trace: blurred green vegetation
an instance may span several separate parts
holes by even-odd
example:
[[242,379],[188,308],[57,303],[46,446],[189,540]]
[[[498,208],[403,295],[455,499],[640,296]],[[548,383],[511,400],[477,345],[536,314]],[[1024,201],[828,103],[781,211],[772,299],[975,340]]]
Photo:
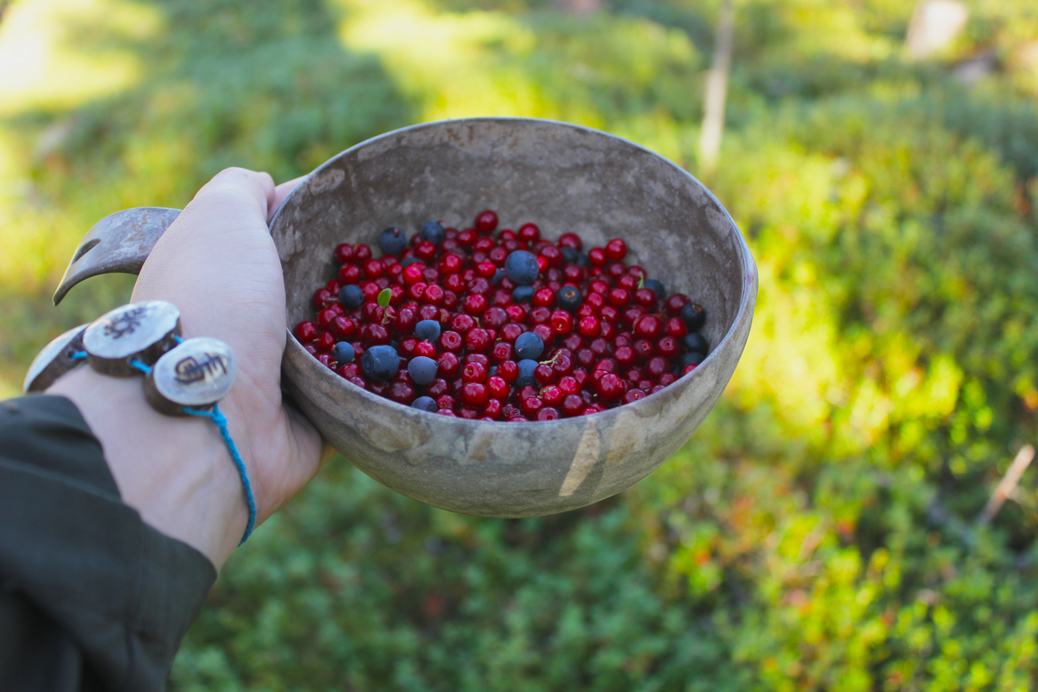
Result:
[[[721,164],[707,182],[743,228],[760,266],[760,292],[751,341],[725,398],[682,452],[630,491],[586,510],[537,520],[495,521],[448,514],[400,497],[339,462],[259,532],[227,566],[174,665],[173,690],[944,690],[1031,690],[1038,685],[1038,475],[1031,469],[990,527],[973,522],[1015,454],[1038,429],[1038,215],[1038,7],[1027,0],[976,0],[964,33],[934,59],[912,62],[903,47],[914,4],[885,0],[741,0],[737,8],[735,54]],[[0,18],[0,391],[14,395],[32,355],[52,336],[126,299],[130,281],[106,277],[77,288],[58,311],[48,297],[84,230],[116,208],[151,204],[179,207],[216,171],[231,164],[267,170],[280,180],[302,174],[343,148],[395,127],[443,117],[506,114],[566,119],[624,135],[697,172],[698,125],[719,0],[610,0],[592,15],[574,16],[548,0],[213,0],[14,0]],[[979,59],[990,69],[969,79],[963,66]]]

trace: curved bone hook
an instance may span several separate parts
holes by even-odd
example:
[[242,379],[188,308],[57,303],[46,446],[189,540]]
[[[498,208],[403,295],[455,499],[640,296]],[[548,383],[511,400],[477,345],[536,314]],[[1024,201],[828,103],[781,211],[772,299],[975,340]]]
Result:
[[105,273],[118,273],[139,274],[140,270],[158,239],[181,212],[177,209],[150,207],[138,207],[117,212],[102,219],[91,228],[80,243],[53,297],[53,304],[57,306],[73,286],[88,278]]

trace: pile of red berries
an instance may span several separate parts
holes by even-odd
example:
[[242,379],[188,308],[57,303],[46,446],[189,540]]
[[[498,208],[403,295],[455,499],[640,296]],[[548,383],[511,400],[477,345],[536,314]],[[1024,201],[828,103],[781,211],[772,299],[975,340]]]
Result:
[[399,228],[385,229],[377,239],[383,255],[376,258],[367,244],[341,244],[333,251],[339,274],[313,295],[316,318],[297,324],[293,335],[320,362],[354,384],[398,403],[450,416],[497,421],[539,421],[590,414],[638,400],[669,385],[696,367],[707,354],[708,344],[700,333],[706,312],[681,293],[669,294],[638,265],[626,265],[627,245],[619,238],[583,253],[583,243],[575,233],[565,233],[554,242],[542,239],[539,228],[531,223],[497,232],[498,214],[486,210],[477,216],[473,227],[458,231],[431,221],[409,240]]

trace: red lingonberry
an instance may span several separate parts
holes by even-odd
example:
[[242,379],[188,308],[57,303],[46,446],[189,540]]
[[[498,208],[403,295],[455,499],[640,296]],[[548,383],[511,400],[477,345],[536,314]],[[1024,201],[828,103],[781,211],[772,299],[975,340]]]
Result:
[[573,317],[566,310],[556,310],[551,314],[549,322],[553,331],[559,336],[564,336],[570,333],[573,328]]
[[613,239],[608,242],[605,247],[605,254],[611,259],[619,261],[625,258],[628,250],[625,242],[621,239]]
[[491,420],[499,420],[501,416],[503,405],[501,401],[495,398],[491,398],[479,413],[483,418]]
[[493,339],[487,330],[482,328],[477,327],[470,330],[465,336],[465,347],[470,351],[478,353],[482,353],[488,350],[493,343]]
[[659,339],[663,332],[663,322],[656,315],[645,315],[638,320],[634,326],[634,334],[636,338],[643,339],[654,340]]
[[620,313],[618,309],[611,305],[604,305],[598,310],[598,315],[602,321],[614,324],[618,322],[620,318]]
[[594,247],[588,251],[588,259],[592,266],[601,268],[607,263],[608,259],[604,249],[600,247]]
[[312,301],[313,307],[320,310],[326,307],[333,299],[332,293],[326,288],[322,288],[315,292]]
[[515,382],[518,377],[519,372],[518,365],[514,360],[507,360],[501,362],[498,367],[498,375],[510,383]]
[[579,333],[586,338],[593,338],[598,336],[601,332],[601,326],[598,318],[591,316],[580,318],[577,328]]
[[443,332],[440,336],[440,348],[445,351],[456,353],[461,350],[463,343],[463,338],[458,332],[449,330]]
[[316,327],[313,322],[307,321],[303,321],[298,323],[293,333],[296,339],[303,343],[309,342],[316,338],[318,332]]
[[652,343],[646,340],[638,340],[634,342],[633,347],[638,360],[644,362],[655,356],[656,351]]
[[677,316],[685,305],[691,303],[691,300],[685,295],[681,293],[674,293],[665,300],[665,307],[668,313]]
[[679,318],[673,317],[667,320],[664,331],[667,336],[672,337],[679,340],[685,337],[688,333],[687,326],[684,321]]
[[680,353],[680,345],[677,339],[666,335],[657,342],[657,353],[664,358],[673,359]]
[[631,274],[627,273],[617,279],[617,287],[625,289],[634,292],[638,290],[638,285],[639,279]]
[[353,319],[340,315],[338,315],[331,320],[329,325],[329,329],[334,336],[339,340],[344,340],[349,338],[355,334],[357,327],[356,323]]
[[569,247],[578,251],[582,250],[582,241],[578,235],[570,232],[561,235],[556,243],[560,247]]
[[548,406],[557,406],[561,404],[566,394],[557,386],[549,384],[541,389],[541,397]]
[[487,372],[486,366],[477,362],[468,362],[462,367],[461,374],[461,378],[463,382],[475,382],[482,383],[486,382]]
[[545,406],[543,400],[536,396],[530,396],[522,401],[520,407],[523,414],[527,416],[537,415],[535,414]]
[[639,389],[631,389],[623,395],[621,402],[623,404],[629,404],[639,400],[646,396],[645,392]]
[[575,394],[580,391],[580,386],[575,377],[569,376],[563,376],[557,381],[557,385],[562,392],[567,395]]
[[570,394],[565,396],[561,404],[561,413],[567,417],[574,417],[579,415],[584,411],[585,407],[584,401],[581,397],[574,394]]
[[486,383],[491,396],[496,399],[504,400],[507,399],[511,392],[511,388],[506,380],[498,374],[487,378]]
[[622,379],[617,374],[610,372],[606,372],[595,384],[595,390],[597,394],[602,401],[615,401],[624,395],[624,384]]
[[333,256],[335,261],[340,264],[344,264],[352,260],[354,255],[354,251],[353,246],[347,243],[344,243],[337,246],[334,251]]
[[645,366],[645,373],[647,377],[658,382],[665,373],[669,373],[671,369],[670,364],[665,358],[657,356],[649,359]]
[[519,227],[517,234],[519,239],[528,243],[533,243],[540,240],[540,231],[538,226],[532,223],[526,223]]
[[540,251],[540,256],[547,260],[548,267],[555,268],[562,267],[564,260],[564,256],[559,248],[553,245],[548,245]]
[[555,408],[550,406],[546,406],[537,411],[535,418],[536,421],[548,421],[560,418],[560,412]]
[[333,347],[335,343],[335,338],[330,332],[323,332],[313,339],[313,346],[320,352],[330,351]]
[[401,274],[401,278],[404,284],[409,286],[422,280],[424,265],[419,262],[415,262],[406,267]]
[[477,231],[481,233],[491,233],[496,229],[499,221],[498,216],[493,210],[486,210],[479,213],[475,218],[474,225]]
[[451,378],[455,376],[460,372],[461,364],[460,360],[454,352],[447,352],[440,355],[438,362],[438,368],[437,372],[445,378]]

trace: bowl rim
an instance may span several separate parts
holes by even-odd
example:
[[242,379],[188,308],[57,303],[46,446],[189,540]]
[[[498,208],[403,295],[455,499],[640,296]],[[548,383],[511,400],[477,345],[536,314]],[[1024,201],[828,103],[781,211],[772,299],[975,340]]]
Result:
[[[714,355],[731,341],[743,320],[752,319],[759,283],[757,266],[743,234],[727,209],[710,189],[689,172],[669,159],[646,147],[623,137],[595,128],[559,120],[514,116],[475,116],[422,122],[382,133],[358,143],[332,156],[300,180],[296,186],[284,199],[268,222],[268,230],[272,231],[282,212],[296,193],[314,177],[348,154],[383,140],[409,132],[467,123],[515,123],[556,125],[586,133],[605,137],[642,151],[670,166],[700,188],[722,213],[734,231],[743,286],[740,301],[730,327],[698,367],[691,372],[678,378],[670,387],[688,378],[695,378],[704,367],[709,367],[715,362]],[[284,358],[288,363],[290,353],[294,362],[307,362],[323,378],[329,378],[350,392],[355,392],[371,403],[394,406],[418,415],[433,416],[450,424],[477,427],[491,423],[503,425],[514,425],[506,420],[490,421],[440,415],[401,404],[363,389],[339,376],[310,356],[294,336],[289,322],[286,305],[286,329],[287,335]],[[642,399],[593,414],[601,420],[618,416],[620,411],[633,407],[653,405],[644,403],[654,398],[656,394],[650,394]],[[581,425],[580,416],[546,421],[523,421],[527,424],[546,425]]]

